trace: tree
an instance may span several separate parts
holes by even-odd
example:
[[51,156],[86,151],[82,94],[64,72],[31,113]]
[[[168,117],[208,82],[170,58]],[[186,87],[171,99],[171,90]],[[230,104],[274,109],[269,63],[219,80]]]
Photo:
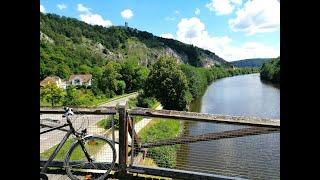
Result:
[[192,96],[188,89],[188,85],[186,77],[176,62],[175,58],[165,56],[160,58],[151,68],[150,73],[146,81],[144,91],[148,97],[155,97],[163,105],[165,109],[185,110],[187,105],[191,102]]
[[66,95],[64,99],[63,104],[65,106],[75,106],[80,104],[77,98],[77,91],[75,86],[71,85],[69,85],[66,90]]
[[121,81],[121,75],[119,72],[121,68],[121,66],[119,63],[112,61],[110,61],[106,66],[103,74],[100,81],[99,85],[99,89],[101,89],[103,93],[107,95],[108,97],[112,97],[116,94],[120,94],[124,92],[123,91],[122,89],[125,89],[125,82],[123,81]]
[[273,59],[270,61],[266,62],[262,65],[260,75],[261,79],[270,80],[268,81],[276,82],[280,82],[280,57]]
[[59,88],[55,83],[51,82],[49,82],[49,83],[42,88],[41,87],[40,95],[41,99],[43,99],[49,102],[50,102],[52,107],[56,104],[60,103],[65,95],[63,89]]
[[131,92],[136,91],[142,88],[143,84],[144,84],[149,72],[147,68],[139,65],[137,61],[132,59],[127,59],[122,65],[120,72],[122,76],[121,79],[125,82],[126,86],[126,91],[127,93]]

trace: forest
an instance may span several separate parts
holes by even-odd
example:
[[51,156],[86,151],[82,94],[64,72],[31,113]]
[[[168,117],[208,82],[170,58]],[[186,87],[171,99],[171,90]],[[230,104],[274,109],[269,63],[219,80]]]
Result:
[[263,64],[261,68],[261,70],[260,75],[261,79],[266,80],[273,82],[280,83],[280,55],[279,57],[272,60]]

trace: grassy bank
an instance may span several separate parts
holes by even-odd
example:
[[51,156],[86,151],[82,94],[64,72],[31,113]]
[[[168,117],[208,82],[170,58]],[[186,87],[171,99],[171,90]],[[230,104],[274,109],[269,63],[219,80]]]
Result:
[[[96,107],[109,102],[122,98],[132,95],[137,94],[137,92],[127,94],[119,95],[116,96],[112,98],[107,98],[107,97],[102,95],[98,96],[94,96],[90,90],[77,90],[77,95],[76,99],[77,101],[78,107]],[[43,99],[41,99],[40,102],[40,106],[43,107],[51,107],[51,103]],[[63,103],[61,102],[56,104],[53,106],[59,107],[63,106]]]
[[[143,143],[144,142],[150,142],[167,139],[174,138],[178,136],[181,128],[179,127],[181,126],[180,121],[169,119],[153,119],[150,123],[139,132],[139,135]],[[157,147],[148,149],[148,155],[146,155],[154,161],[152,162],[155,162],[157,166],[161,167],[170,168],[174,168],[176,165],[176,161],[177,151],[179,147],[179,145],[172,145],[174,146],[169,146]],[[150,161],[152,160],[148,159],[146,160]],[[143,161],[142,164],[144,163]]]
[[[73,139],[68,139],[62,147],[61,149],[55,158],[55,160],[64,160],[65,156],[68,151],[70,147],[74,141]],[[99,141],[97,142],[91,143],[89,142],[86,146],[87,151],[92,154],[94,154],[98,153],[98,152],[105,143],[104,141]],[[78,145],[73,152],[71,157],[69,158],[72,160],[80,160],[84,158],[85,158],[84,152],[83,151],[79,145]],[[58,145],[56,145],[41,153],[40,154],[40,158],[43,159],[48,159],[54,151]]]

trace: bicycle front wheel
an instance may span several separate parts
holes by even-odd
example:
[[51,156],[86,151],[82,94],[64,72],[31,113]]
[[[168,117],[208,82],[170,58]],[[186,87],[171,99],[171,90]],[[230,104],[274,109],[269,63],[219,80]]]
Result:
[[66,155],[65,160],[65,168],[68,175],[71,179],[76,180],[85,180],[89,179],[94,180],[100,180],[105,179],[110,172],[114,166],[116,159],[116,152],[114,147],[112,143],[107,139],[103,137],[97,136],[89,136],[77,141],[72,145]]

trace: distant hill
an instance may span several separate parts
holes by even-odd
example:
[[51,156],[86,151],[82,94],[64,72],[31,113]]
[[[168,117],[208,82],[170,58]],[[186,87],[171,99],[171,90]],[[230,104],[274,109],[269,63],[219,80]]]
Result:
[[261,67],[263,63],[267,62],[268,61],[272,60],[272,58],[256,58],[252,59],[248,59],[233,61],[230,63],[237,67]]
[[221,58],[213,52],[199,48],[195,46],[183,43],[176,40],[159,37],[145,31],[141,31],[133,28],[121,26],[112,26],[107,28],[100,26],[94,26],[78,20],[74,18],[70,18],[52,14],[46,14],[40,13],[40,79],[50,75],[56,75],[65,78],[74,73],[93,73],[99,70],[99,68],[105,65],[107,61],[124,61],[128,59],[133,59],[137,61],[142,65],[148,66],[158,60],[161,56],[166,55],[175,57],[179,63],[187,64],[198,67],[222,66],[231,67],[230,63]]

